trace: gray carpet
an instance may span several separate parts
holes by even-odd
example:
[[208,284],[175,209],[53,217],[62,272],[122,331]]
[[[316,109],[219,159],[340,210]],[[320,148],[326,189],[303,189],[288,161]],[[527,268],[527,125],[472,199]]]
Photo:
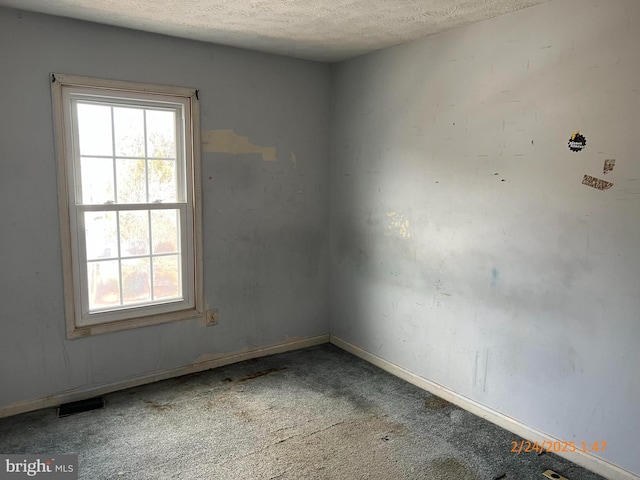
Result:
[[0,453],[9,454],[79,454],[80,479],[107,479],[313,479],[546,480],[541,473],[549,468],[572,480],[594,480],[603,478],[550,453],[511,454],[511,442],[520,438],[407,383],[329,344],[272,356],[105,395],[106,408],[57,419],[55,409],[45,409],[0,420]]

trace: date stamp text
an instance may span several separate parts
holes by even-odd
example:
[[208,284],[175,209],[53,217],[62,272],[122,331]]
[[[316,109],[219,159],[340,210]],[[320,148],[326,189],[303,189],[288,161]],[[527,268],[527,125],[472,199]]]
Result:
[[583,442],[550,441],[534,442],[523,440],[511,442],[512,447],[510,451],[517,454],[534,452],[540,454],[548,452],[558,453],[563,452],[604,452],[607,445],[607,441]]

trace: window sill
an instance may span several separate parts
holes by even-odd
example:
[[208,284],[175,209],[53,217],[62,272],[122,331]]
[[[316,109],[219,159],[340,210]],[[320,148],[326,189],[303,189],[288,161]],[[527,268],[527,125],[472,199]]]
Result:
[[200,319],[204,319],[204,311],[200,311],[194,308],[190,309],[135,318],[118,321],[113,321],[97,324],[83,326],[77,325],[69,325],[67,331],[67,339],[73,339],[95,335],[109,333],[143,327],[185,320]]

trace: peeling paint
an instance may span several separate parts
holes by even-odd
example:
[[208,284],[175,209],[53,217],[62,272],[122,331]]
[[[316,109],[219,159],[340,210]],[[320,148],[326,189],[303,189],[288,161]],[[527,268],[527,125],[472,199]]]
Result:
[[250,142],[248,137],[239,135],[232,130],[203,130],[201,135],[202,139],[202,151],[207,152],[237,154],[261,154],[264,161],[276,161],[276,147],[261,146],[255,145]]
[[388,212],[387,215],[389,222],[387,226],[387,230],[393,234],[402,238],[410,238],[411,236],[409,229],[410,224],[409,221],[404,218],[404,215],[393,212]]

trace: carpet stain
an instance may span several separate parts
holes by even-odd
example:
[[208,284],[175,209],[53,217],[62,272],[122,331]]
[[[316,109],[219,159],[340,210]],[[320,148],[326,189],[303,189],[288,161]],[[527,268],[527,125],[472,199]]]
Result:
[[149,408],[153,409],[157,411],[165,411],[170,410],[174,408],[174,404],[168,403],[161,403],[150,400],[144,400],[144,401],[149,407]]
[[242,419],[247,422],[251,422],[251,418],[247,411],[241,410],[243,411],[235,412],[235,414],[236,416]]
[[434,395],[430,395],[425,399],[424,404],[425,409],[442,409],[454,405],[449,402],[439,397]]
[[441,458],[432,461],[429,470],[431,480],[476,480],[477,478],[469,468],[469,467],[462,463],[458,459],[451,457]]
[[201,372],[194,372],[196,373],[187,374],[177,377],[171,378],[174,382],[182,384],[187,382],[192,379],[196,378],[200,378],[202,377]]
[[[398,453],[410,443],[410,434],[404,425],[395,423],[382,416],[371,415],[363,418],[359,417],[331,422],[320,419],[273,432],[274,438],[261,449],[235,461],[234,465],[229,465],[229,478],[241,478],[244,472],[250,472],[260,468],[264,478],[275,479],[294,479],[305,478],[309,479],[346,478],[376,479],[417,478],[411,475],[407,476],[407,466],[397,461],[402,456]],[[362,456],[361,452],[370,452]]]
[[286,368],[288,367],[284,367],[282,368],[272,368],[265,370],[254,372],[247,375],[237,380],[237,382],[242,382],[250,380],[271,374],[272,373],[284,370],[288,369]]
[[453,424],[457,424],[459,425],[464,424],[466,416],[466,412],[460,409],[452,409],[448,414],[450,419]]

